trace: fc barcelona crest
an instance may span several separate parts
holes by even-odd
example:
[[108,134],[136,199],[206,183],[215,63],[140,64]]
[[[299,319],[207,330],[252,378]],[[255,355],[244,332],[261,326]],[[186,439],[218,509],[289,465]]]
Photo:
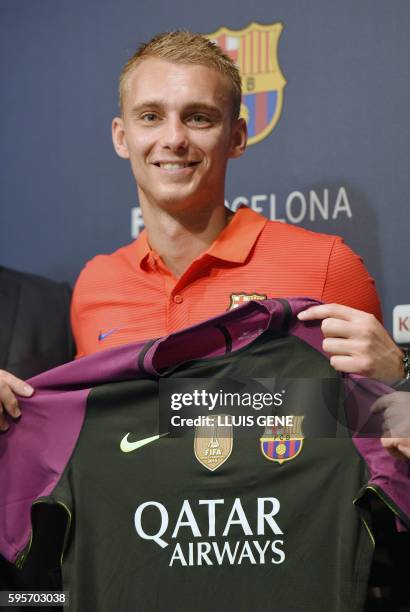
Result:
[[302,428],[303,416],[293,416],[293,425],[290,427],[271,427],[266,430],[260,440],[262,453],[266,459],[282,464],[282,463],[296,458],[300,453],[303,447],[303,442],[304,438]]
[[250,301],[259,301],[268,299],[266,294],[259,294],[255,293],[253,294],[239,293],[237,294],[231,294],[230,299],[230,305],[228,309],[229,310],[235,309],[244,304]]
[[248,128],[248,145],[259,142],[270,134],[279,119],[282,110],[283,100],[283,92],[286,82],[278,61],[278,45],[283,26],[280,22],[264,25],[253,22],[242,30],[231,30],[223,26],[215,32],[205,35],[223,49],[226,54],[230,56],[238,66],[242,79],[242,92],[241,116],[246,120]]
[[202,465],[211,471],[213,471],[220,467],[231,455],[233,444],[233,429],[232,425],[222,426],[218,425],[218,415],[208,417],[209,426],[196,426],[194,445],[194,452],[197,459]]

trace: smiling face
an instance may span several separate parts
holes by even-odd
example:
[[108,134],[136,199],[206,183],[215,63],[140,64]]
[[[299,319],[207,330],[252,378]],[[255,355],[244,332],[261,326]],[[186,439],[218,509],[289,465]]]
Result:
[[149,58],[142,61],[129,76],[124,93],[123,117],[113,119],[113,140],[116,151],[121,157],[130,159],[132,170],[136,180],[141,204],[177,211],[187,210],[192,207],[198,212],[201,207],[224,206],[224,186],[227,160],[243,154],[246,144],[246,125],[242,119],[232,119],[232,95],[227,78],[208,66],[175,63],[156,58]]

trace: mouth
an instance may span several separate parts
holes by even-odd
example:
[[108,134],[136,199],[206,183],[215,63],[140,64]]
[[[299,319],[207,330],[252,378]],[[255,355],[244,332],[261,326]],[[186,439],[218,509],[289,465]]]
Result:
[[173,162],[154,162],[154,165],[164,170],[174,172],[184,170],[184,169],[194,167],[200,163],[197,161],[192,161],[182,162],[177,161]]

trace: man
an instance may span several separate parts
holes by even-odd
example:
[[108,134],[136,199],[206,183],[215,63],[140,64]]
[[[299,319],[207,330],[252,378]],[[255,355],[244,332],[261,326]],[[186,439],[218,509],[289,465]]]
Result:
[[69,324],[69,310],[71,290],[66,284],[57,283],[41,277],[0,267],[0,316],[1,320],[0,335],[0,431],[7,431],[8,425],[5,413],[18,418],[20,413],[15,395],[28,396],[33,393],[33,388],[22,380],[28,378],[71,360],[74,353],[74,345]]
[[88,264],[81,274],[74,291],[72,309],[72,327],[80,357],[126,343],[165,335],[218,314],[244,300],[306,295],[328,303],[301,314],[304,320],[323,319],[324,349],[330,354],[331,364],[338,370],[392,381],[403,377],[403,356],[382,327],[379,301],[373,283],[361,261],[339,238],[315,234],[293,226],[270,222],[248,209],[241,209],[234,215],[224,207],[225,178],[228,160],[240,157],[246,151],[246,122],[239,117],[241,98],[241,78],[232,61],[217,47],[203,37],[184,32],[176,32],[158,36],[140,48],[124,67],[120,79],[120,98],[121,116],[114,118],[112,125],[113,144],[118,155],[130,161],[146,229],[135,242],[108,256],[98,256]]
[[[0,431],[6,431],[9,425],[3,411],[4,407],[10,415],[17,418],[20,413],[14,393],[24,396],[30,396],[33,392],[32,387],[21,380],[35,375],[71,360],[74,354],[74,346],[69,323],[69,310],[71,291],[68,285],[51,281],[41,277],[0,267],[0,317],[2,323],[0,329],[0,398]],[[51,526],[57,527],[58,514],[46,509],[41,518],[33,515],[39,530],[46,526],[42,548],[34,543],[33,554],[23,570],[16,570],[0,556],[0,590],[47,589],[60,588],[60,577],[52,556],[53,550],[58,551],[59,547]]]

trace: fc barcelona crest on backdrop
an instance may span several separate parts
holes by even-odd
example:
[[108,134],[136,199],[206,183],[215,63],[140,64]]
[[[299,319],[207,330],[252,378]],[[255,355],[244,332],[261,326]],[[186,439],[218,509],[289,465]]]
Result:
[[298,415],[293,417],[293,427],[271,427],[266,430],[260,440],[262,453],[266,459],[282,464],[282,463],[296,458],[302,450],[304,438],[302,428],[303,416]]
[[283,92],[286,82],[278,61],[278,45],[283,26],[280,22],[264,25],[253,22],[243,30],[231,30],[223,26],[215,32],[205,35],[220,46],[235,62],[238,66],[242,77],[242,88],[243,92],[241,108],[241,115],[247,122],[249,138],[247,143],[251,145],[257,143],[269,135],[280,117],[283,101]]

